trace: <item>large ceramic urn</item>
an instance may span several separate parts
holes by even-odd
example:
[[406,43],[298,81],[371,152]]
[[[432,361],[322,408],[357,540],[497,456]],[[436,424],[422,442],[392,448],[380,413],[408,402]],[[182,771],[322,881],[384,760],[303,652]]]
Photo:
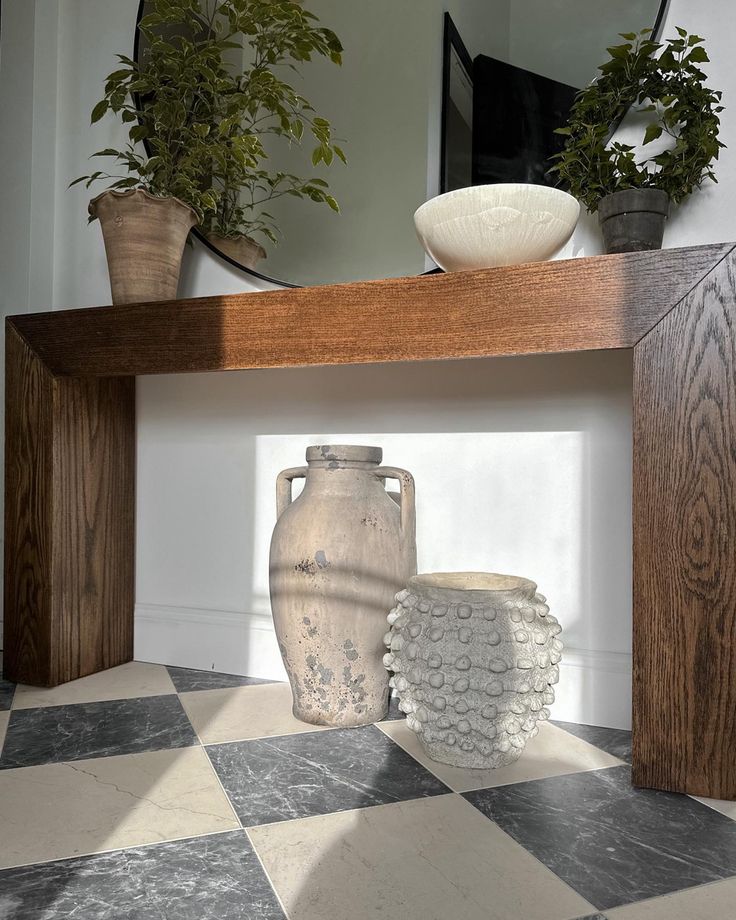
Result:
[[[377,447],[328,445],[307,448],[307,466],[282,471],[277,478],[277,522],[272,539],[270,557],[270,593],[276,633],[293,692],[295,716],[308,723],[335,726],[355,726],[376,722],[387,715],[388,677],[382,663],[386,610],[391,606],[394,595],[416,571],[415,501],[413,477],[404,470],[380,466],[383,451]],[[292,502],[292,480],[305,478],[303,492]],[[400,485],[400,495],[386,491],[386,481],[396,479]]]

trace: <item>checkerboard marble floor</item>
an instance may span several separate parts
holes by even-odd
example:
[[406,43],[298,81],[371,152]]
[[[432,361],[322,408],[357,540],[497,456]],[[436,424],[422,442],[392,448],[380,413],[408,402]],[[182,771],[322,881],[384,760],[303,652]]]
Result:
[[450,768],[428,760],[394,707],[384,723],[357,729],[316,729],[292,717],[290,691],[284,684],[136,662],[48,691],[0,682],[0,919],[5,920],[352,920],[387,916],[410,920],[601,920],[734,920],[736,916],[736,805],[631,788],[629,776],[629,733],[566,723],[546,724],[515,765],[491,772]]

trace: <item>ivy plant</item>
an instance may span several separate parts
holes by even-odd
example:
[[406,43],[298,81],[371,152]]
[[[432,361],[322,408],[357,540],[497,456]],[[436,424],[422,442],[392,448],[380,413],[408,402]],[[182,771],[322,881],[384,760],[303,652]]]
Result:
[[[618,190],[652,188],[666,191],[674,203],[682,201],[707,179],[717,181],[712,166],[724,144],[718,139],[722,94],[705,86],[706,75],[698,66],[709,61],[702,38],[677,27],[678,37],[663,45],[651,39],[651,30],[634,33],[621,33],[624,43],[608,49],[609,60],[599,67],[601,76],[577,95],[567,126],[557,130],[568,138],[551,170],[591,212],[596,211],[601,198]],[[613,127],[631,110],[649,115],[641,148],[666,135],[671,140],[666,149],[648,158],[633,145],[611,140]]]
[[275,135],[287,144],[300,144],[307,135],[313,140],[312,162],[330,165],[335,157],[345,161],[344,151],[333,141],[330,124],[283,77],[282,70],[298,71],[299,66],[320,55],[340,65],[342,46],[334,32],[319,25],[316,17],[295,0],[151,0],[148,13],[138,24],[145,46],[139,62],[118,54],[119,66],[106,80],[104,96],[91,112],[93,124],[111,111],[129,126],[129,142],[123,150],[107,148],[92,155],[113,158],[123,175],[101,170],[72,182],[108,181],[110,189],[144,188],[155,196],[176,196],[194,209],[206,230],[229,236],[259,232],[276,241],[277,228],[271,216],[260,209],[265,201],[287,194],[320,202],[339,210],[324,180],[268,170],[264,138]]

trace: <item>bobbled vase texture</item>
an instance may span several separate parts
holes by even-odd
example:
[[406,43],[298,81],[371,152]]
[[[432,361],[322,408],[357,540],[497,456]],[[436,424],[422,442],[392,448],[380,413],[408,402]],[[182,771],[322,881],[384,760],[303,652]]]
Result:
[[407,714],[407,726],[416,732],[428,755],[434,760],[459,767],[496,768],[517,761],[528,741],[538,733],[537,721],[549,719],[549,705],[555,700],[552,685],[558,681],[562,647],[560,627],[534,582],[520,577],[486,573],[461,572],[417,575],[395,597],[396,605],[387,616],[391,628],[384,640],[389,649],[383,662],[394,673],[390,683],[400,694],[399,708]]
[[[270,551],[270,592],[276,634],[293,693],[295,717],[312,724],[348,727],[373,723],[385,717],[388,705],[388,676],[382,662],[386,612],[395,594],[416,570],[415,502],[413,478],[406,470],[380,466],[383,451],[377,447],[328,445],[307,448],[308,466],[281,471],[277,479],[277,520]],[[305,478],[304,491],[292,502],[291,485],[295,478]],[[398,479],[401,495],[386,491],[386,479]]]

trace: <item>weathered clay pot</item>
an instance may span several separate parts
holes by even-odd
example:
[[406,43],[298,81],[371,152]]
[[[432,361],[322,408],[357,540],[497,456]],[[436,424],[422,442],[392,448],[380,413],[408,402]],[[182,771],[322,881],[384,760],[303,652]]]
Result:
[[[308,466],[282,471],[277,478],[277,522],[272,539],[270,557],[270,591],[276,634],[293,692],[295,717],[312,724],[353,727],[378,721],[387,714],[388,677],[382,663],[385,614],[396,592],[416,570],[415,503],[413,477],[403,470],[379,466],[383,451],[377,447],[345,446],[308,447]],[[385,489],[385,479],[398,479],[401,486],[400,505]],[[306,481],[302,494],[291,502],[291,480],[303,477]]]
[[598,213],[604,241],[604,247],[607,254],[661,249],[666,221],[669,213],[669,197],[667,193],[656,188],[622,190],[606,196],[599,202]]
[[192,209],[177,198],[158,198],[141,189],[123,191],[107,190],[89,202],[89,212],[92,217],[100,219],[107,258],[113,304],[119,304],[176,299],[183,252],[189,231],[197,222],[197,216]]
[[267,258],[267,253],[264,247],[250,237],[242,235],[235,238],[225,237],[215,233],[209,233],[206,238],[216,249],[243,267],[253,270],[259,262]]
[[416,732],[429,757],[444,763],[470,768],[494,768],[514,762],[521,754],[527,741],[538,733],[537,720],[550,718],[547,707],[555,699],[551,686],[558,681],[562,644],[557,637],[562,630],[532,581],[519,577],[485,573],[463,572],[419,575],[409,579],[408,587],[396,595],[397,606],[387,616],[391,629],[384,639],[390,650],[384,658],[385,666],[395,673],[390,682],[400,694],[399,708],[407,714],[407,726]]

